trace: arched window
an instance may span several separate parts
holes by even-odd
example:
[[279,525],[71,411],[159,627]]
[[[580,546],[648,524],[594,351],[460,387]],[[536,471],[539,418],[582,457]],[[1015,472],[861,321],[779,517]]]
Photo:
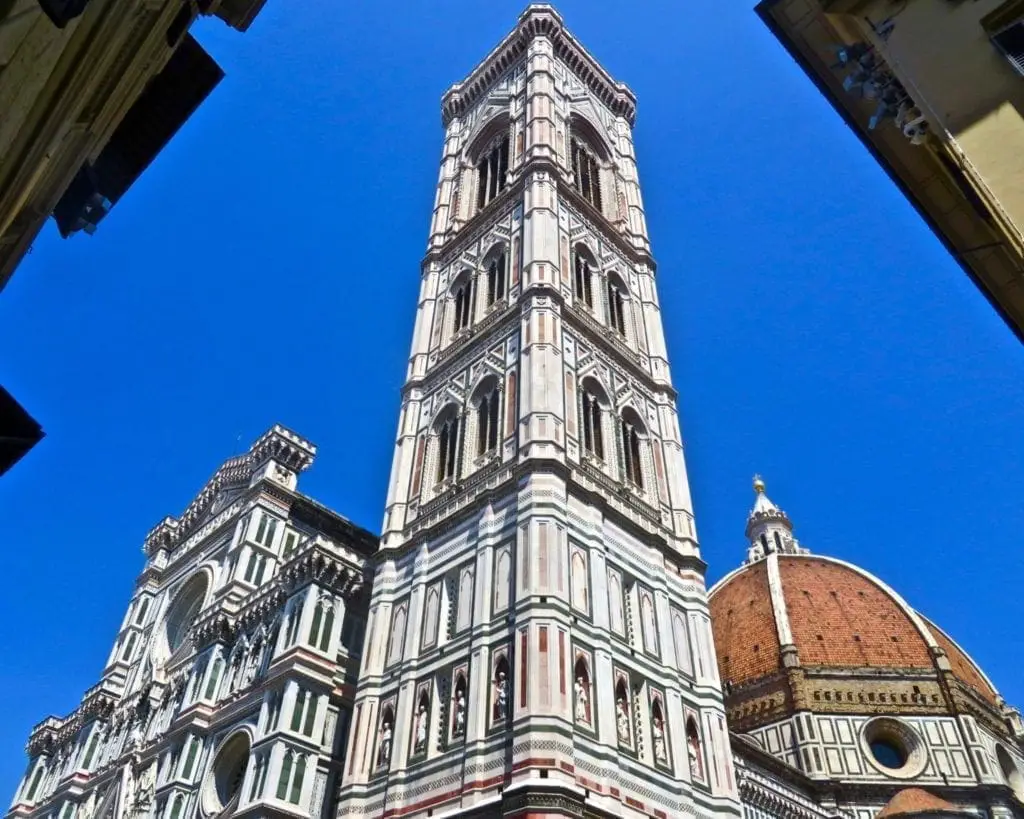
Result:
[[760,536],[760,541],[763,547],[766,552],[768,551],[768,542],[767,537],[763,532]]
[[584,450],[602,460],[606,457],[603,438],[603,418],[604,408],[607,403],[601,390],[593,380],[588,380],[583,383],[580,393],[581,400],[583,439]]
[[328,651],[334,624],[334,602],[328,598],[323,598],[316,603],[307,642],[323,651]]
[[204,694],[204,698],[210,700],[215,699],[218,692],[221,676],[223,672],[225,663],[221,657],[217,657],[213,664],[212,668]]
[[773,535],[776,548],[780,553],[782,550],[782,545],[779,533],[775,532]]
[[506,271],[506,253],[502,251],[491,257],[487,265],[487,306],[489,307],[505,297]]
[[288,749],[285,753],[282,763],[281,772],[276,796],[280,800],[286,800],[296,805],[300,803],[302,787],[305,775],[306,761],[305,756]]
[[407,617],[407,605],[403,604],[396,609],[392,623],[392,628],[390,636],[386,662],[389,665],[400,660],[403,652]]
[[624,298],[625,288],[621,281],[615,276],[609,276],[607,281],[606,288],[608,316],[608,324],[624,337],[626,333],[625,312],[625,302]]
[[622,451],[622,460],[625,479],[639,488],[643,488],[643,472],[641,456],[641,445],[640,441],[643,430],[640,424],[638,416],[628,410],[620,418],[620,432]]
[[472,323],[474,295],[474,277],[466,273],[459,278],[451,290],[454,309],[454,316],[453,329],[456,333],[469,327]]
[[33,801],[35,798],[44,772],[44,768],[41,764],[36,770],[33,776],[26,795],[26,801]]
[[477,455],[481,456],[497,449],[499,435],[500,413],[500,393],[496,379],[491,384],[490,388],[483,392],[479,397],[476,410],[477,414]]
[[438,483],[454,478],[457,472],[457,458],[462,429],[461,417],[454,408],[450,408],[440,421],[437,431],[438,448],[437,471],[436,479]]
[[593,309],[593,299],[592,284],[593,272],[592,263],[588,255],[577,248],[573,255],[573,294],[577,302],[585,304],[589,308]]
[[600,167],[594,151],[582,140],[575,136],[571,138],[570,153],[570,158],[573,175],[573,185],[580,194],[598,210],[602,210],[602,202],[600,184]]
[[425,604],[423,626],[422,645],[427,646],[433,645],[436,641],[437,637],[438,620],[440,607],[440,596],[439,587],[435,586],[429,590]]
[[496,560],[494,591],[494,612],[499,613],[508,607],[511,578],[511,554],[509,548],[504,548],[498,554]]
[[490,145],[477,162],[477,209],[481,209],[494,199],[506,186],[509,154],[509,134],[504,133]]

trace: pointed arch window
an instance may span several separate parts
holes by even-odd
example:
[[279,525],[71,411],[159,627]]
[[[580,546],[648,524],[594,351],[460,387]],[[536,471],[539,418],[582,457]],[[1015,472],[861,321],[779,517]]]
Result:
[[300,688],[297,693],[292,715],[290,730],[311,737],[313,733],[316,716],[318,696],[311,691]]
[[404,603],[396,608],[391,631],[387,655],[386,664],[390,665],[400,660],[404,649],[404,642],[407,620],[407,604]]
[[477,406],[477,455],[481,456],[497,449],[499,437],[500,411],[500,392],[496,380],[488,391],[483,393]]
[[506,256],[503,250],[491,258],[487,266],[487,307],[491,306],[505,297],[506,271]]
[[253,550],[250,553],[245,572],[244,577],[245,582],[258,586],[262,585],[266,570],[268,557]]
[[472,323],[474,287],[474,280],[473,276],[465,275],[452,291],[454,307],[454,329],[456,333],[468,328]]
[[582,253],[577,250],[574,254],[574,296],[577,302],[581,302],[589,308],[593,309],[592,276],[592,268],[589,259]]
[[591,204],[600,211],[602,206],[600,179],[600,166],[593,151],[581,139],[571,138],[570,156],[573,175],[573,185],[580,194]]
[[603,409],[602,404],[595,390],[587,384],[581,389],[583,441],[585,450],[599,459],[604,460],[603,423]]
[[446,419],[442,422],[438,431],[438,460],[437,483],[456,477],[457,467],[457,457],[460,440],[462,436],[462,419],[457,413],[451,412]]
[[285,753],[282,763],[281,772],[276,795],[279,800],[284,800],[297,805],[300,801],[302,788],[305,776],[306,762],[305,756],[288,749]]
[[328,651],[335,618],[333,601],[325,597],[318,601],[314,611],[307,643],[323,651]]
[[217,657],[213,664],[204,694],[204,698],[210,700],[214,699],[218,693],[221,677],[223,673],[225,663],[221,657]]
[[609,325],[621,335],[625,336],[626,332],[625,315],[625,305],[622,285],[615,277],[609,276],[606,287],[608,318]]
[[479,160],[477,164],[478,187],[477,192],[477,206],[478,210],[483,208],[497,197],[500,192],[506,187],[509,155],[509,136],[505,134],[492,144],[490,149]]
[[171,808],[168,815],[170,819],[180,819],[184,800],[184,796],[181,794],[174,794],[171,799]]
[[42,764],[36,770],[33,776],[25,798],[28,801],[33,801],[35,798],[44,772]]
[[88,743],[81,767],[86,770],[90,770],[100,737],[100,732],[97,726],[93,731]]
[[187,780],[191,779],[194,769],[197,756],[201,747],[201,742],[196,736],[189,736],[188,745],[182,769],[182,777]]
[[641,456],[640,434],[635,424],[626,417],[622,417],[620,421],[623,467],[625,479],[638,488],[643,488],[643,474]]

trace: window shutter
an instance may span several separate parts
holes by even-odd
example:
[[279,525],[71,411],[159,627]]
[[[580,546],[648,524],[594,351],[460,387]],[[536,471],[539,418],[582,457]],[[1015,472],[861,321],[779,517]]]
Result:
[[1000,32],[992,36],[992,40],[1003,53],[1017,72],[1024,75],[1024,20],[1019,20]]

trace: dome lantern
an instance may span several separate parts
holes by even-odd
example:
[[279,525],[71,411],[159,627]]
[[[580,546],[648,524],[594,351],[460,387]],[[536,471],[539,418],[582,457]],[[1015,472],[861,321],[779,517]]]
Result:
[[765,493],[765,482],[759,474],[753,477],[753,489],[756,496],[754,505],[748,516],[745,531],[749,544],[746,563],[757,561],[772,553],[789,554],[805,554],[808,550],[801,548],[793,533],[793,525],[787,514],[771,501]]

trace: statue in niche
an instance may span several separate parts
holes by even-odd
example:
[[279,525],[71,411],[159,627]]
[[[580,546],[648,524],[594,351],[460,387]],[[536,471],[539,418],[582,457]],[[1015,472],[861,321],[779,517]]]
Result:
[[386,722],[382,725],[380,746],[378,756],[378,767],[386,766],[390,761],[392,746],[392,730],[390,722]]
[[421,700],[417,715],[414,751],[421,752],[426,749],[427,741],[427,725],[428,719],[426,703]]
[[657,761],[663,763],[667,763],[667,757],[663,722],[660,717],[655,717],[652,724],[654,755]]
[[154,762],[146,767],[136,781],[134,793],[132,799],[131,810],[134,816],[139,817],[146,815],[153,803],[156,775],[156,763]]
[[690,731],[687,740],[688,752],[691,777],[695,779],[703,780],[704,776],[699,737],[695,731]]
[[508,709],[508,682],[504,671],[499,671],[497,679],[495,682],[495,697],[494,720],[503,720],[507,717]]
[[453,736],[459,737],[463,735],[465,731],[466,715],[466,706],[465,697],[461,689],[456,692]]
[[586,681],[584,680],[583,676],[577,676],[574,686],[576,695],[575,716],[576,721],[590,724],[590,707]]
[[616,707],[616,719],[618,739],[621,743],[629,744],[630,740],[629,714],[628,707],[625,698],[621,697],[617,700]]

